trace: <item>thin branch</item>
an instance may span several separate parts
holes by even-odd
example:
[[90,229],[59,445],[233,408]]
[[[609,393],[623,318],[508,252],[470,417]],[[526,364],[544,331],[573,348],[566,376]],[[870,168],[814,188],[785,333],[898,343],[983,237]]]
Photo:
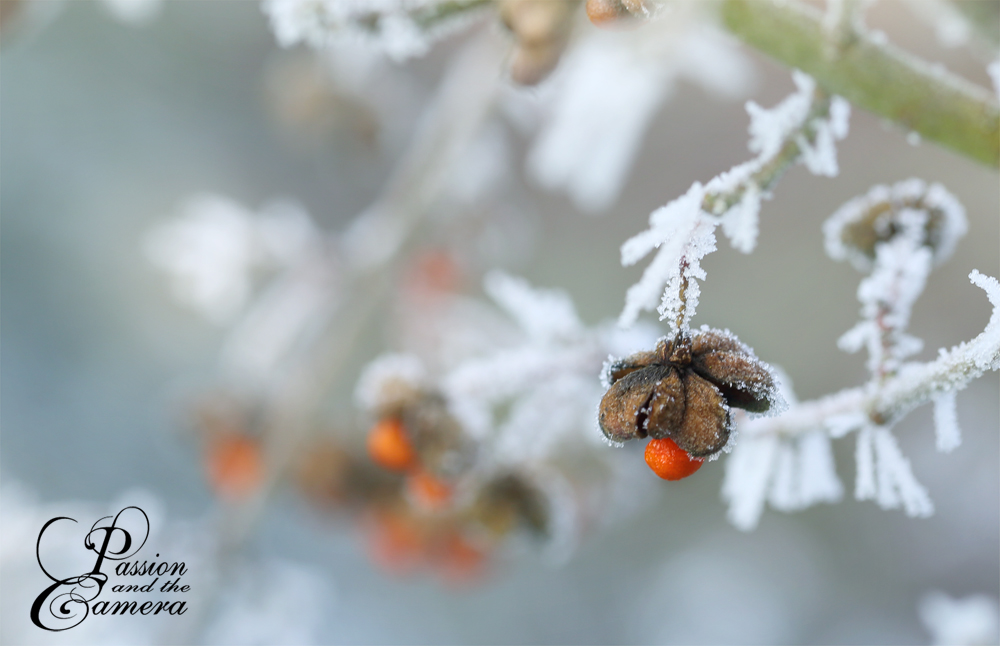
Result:
[[888,119],[933,141],[975,160],[994,167],[1000,166],[1000,105],[987,91],[938,67],[934,67],[866,33],[857,33],[855,38],[839,47],[829,41],[829,32],[823,28],[821,12],[792,0],[772,2],[759,0],[722,0],[721,13],[723,25],[743,41],[785,64],[809,74],[828,92],[842,96],[853,104]]
[[879,425],[893,423],[918,406],[943,393],[959,390],[986,371],[1000,369],[1000,282],[975,271],[969,276],[973,283],[985,290],[994,309],[991,318],[984,331],[973,339],[940,354],[936,361],[904,364],[897,374],[880,382],[876,380],[864,386],[847,389],[831,395],[796,405],[778,417],[753,419],[741,425],[740,432],[750,436],[773,434],[787,437],[825,428],[838,435],[854,430],[867,421],[864,415],[853,416],[846,426],[837,423],[837,418],[864,411],[869,422]]

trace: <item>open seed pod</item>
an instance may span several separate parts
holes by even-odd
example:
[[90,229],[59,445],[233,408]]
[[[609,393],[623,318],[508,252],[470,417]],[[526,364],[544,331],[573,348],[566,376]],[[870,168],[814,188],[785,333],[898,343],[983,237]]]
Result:
[[708,456],[720,451],[727,443],[733,426],[732,407],[740,408],[757,413],[766,412],[779,405],[780,397],[770,367],[755,356],[752,350],[727,331],[704,328],[692,337],[682,336],[672,340],[662,339],[654,351],[637,353],[613,363],[608,367],[606,379],[610,386],[600,405],[599,424],[607,439],[618,442],[649,436],[658,439],[669,438],[694,458]]

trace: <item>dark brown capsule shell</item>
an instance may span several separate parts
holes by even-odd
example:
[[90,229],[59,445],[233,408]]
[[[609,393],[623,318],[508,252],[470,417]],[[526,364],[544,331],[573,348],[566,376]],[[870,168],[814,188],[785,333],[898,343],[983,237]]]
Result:
[[640,426],[640,413],[647,405],[658,382],[665,377],[669,369],[661,366],[653,366],[648,368],[634,371],[612,385],[602,399],[599,410],[599,423],[602,431],[609,440],[621,442],[646,436],[646,430]]
[[680,430],[683,420],[685,404],[685,391],[683,381],[678,370],[671,368],[668,372],[656,385],[646,406],[645,423],[645,428],[648,435],[656,439],[670,437]]
[[774,391],[775,385],[769,371],[764,368],[762,364],[751,355],[744,353],[717,351],[712,351],[694,356],[692,368],[697,374],[716,385],[722,393],[729,405],[753,412],[766,412],[770,407],[770,400],[768,394]]
[[626,376],[632,372],[649,366],[657,362],[658,356],[655,351],[647,351],[643,352],[639,352],[618,360],[611,365],[608,371],[608,378],[609,384],[613,384]]
[[716,329],[705,329],[695,336],[692,341],[692,355],[697,356],[707,352],[718,351],[732,352],[752,355],[752,351],[736,337]]
[[722,449],[728,440],[732,426],[732,415],[720,391],[714,385],[695,374],[687,373],[685,380],[685,404],[683,421],[679,432],[671,436],[677,445],[693,457],[701,457],[713,454]]

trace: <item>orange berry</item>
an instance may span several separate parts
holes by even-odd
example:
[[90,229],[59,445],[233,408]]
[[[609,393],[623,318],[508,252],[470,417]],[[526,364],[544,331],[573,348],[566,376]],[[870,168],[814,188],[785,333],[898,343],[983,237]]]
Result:
[[586,13],[590,21],[597,26],[604,27],[620,19],[623,15],[628,16],[627,12],[618,0],[587,0],[585,8]]
[[408,476],[406,484],[407,492],[413,501],[423,509],[434,511],[444,508],[451,501],[452,490],[449,485],[430,474],[424,471],[419,471]]
[[417,457],[404,425],[398,418],[391,417],[379,421],[370,431],[367,441],[367,448],[370,456],[375,463],[386,469],[394,471],[406,471],[415,465]]
[[[586,13],[591,23],[600,28],[616,30],[628,30],[633,29],[641,24],[623,0],[587,0],[585,8]],[[640,7],[641,3],[635,6]]]
[[230,501],[237,501],[245,499],[253,493],[262,482],[264,474],[263,458],[258,442],[245,436],[233,434],[225,434],[214,439],[208,446],[206,461],[207,476],[212,487],[219,496]]
[[702,465],[704,461],[700,459],[691,458],[689,454],[683,450],[670,438],[652,439],[648,442],[645,451],[645,460],[649,467],[661,478],[672,481],[679,480],[689,476],[696,472]]

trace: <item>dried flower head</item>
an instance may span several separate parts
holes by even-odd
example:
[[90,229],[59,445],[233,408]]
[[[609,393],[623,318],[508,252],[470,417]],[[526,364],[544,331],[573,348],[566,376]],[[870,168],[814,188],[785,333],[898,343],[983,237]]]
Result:
[[578,2],[552,2],[548,0],[504,0],[500,4],[500,17],[504,24],[515,36],[517,43],[512,53],[509,72],[513,81],[523,85],[535,85],[547,77],[557,64],[568,42],[573,15]]
[[848,259],[858,270],[869,271],[875,258],[877,245],[901,236],[910,236],[916,245],[930,248],[934,264],[939,264],[950,256],[958,240],[968,230],[965,212],[960,202],[939,183],[928,185],[918,179],[909,179],[890,186],[876,185],[865,195],[852,199],[839,208],[824,224],[827,253],[836,260]]
[[518,528],[523,528],[535,535],[544,535],[548,532],[549,521],[546,501],[541,491],[524,477],[514,473],[497,476],[485,484],[477,494],[470,510],[473,519],[492,536],[501,537]]
[[662,339],[653,351],[637,353],[609,365],[606,373],[609,389],[602,399],[599,412],[600,426],[607,439],[618,442],[650,436],[656,439],[669,438],[692,457],[704,457],[718,452],[726,445],[733,427],[732,406],[760,414],[775,408],[780,400],[771,368],[756,357],[752,350],[729,332],[704,327],[692,336],[680,334],[672,340]]

